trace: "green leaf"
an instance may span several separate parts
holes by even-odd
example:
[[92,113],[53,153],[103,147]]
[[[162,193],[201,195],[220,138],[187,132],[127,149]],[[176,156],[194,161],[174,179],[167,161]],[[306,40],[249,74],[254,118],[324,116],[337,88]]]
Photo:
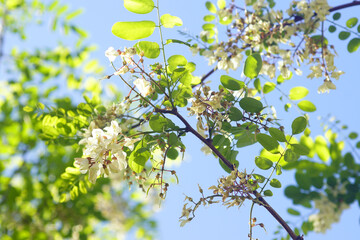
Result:
[[312,112],[316,111],[316,106],[311,102],[307,100],[303,100],[297,104],[300,109],[306,112]]
[[175,160],[178,156],[179,155],[178,151],[174,148],[170,148],[167,152],[167,157],[170,159]]
[[345,31],[341,31],[339,34],[339,36],[338,36],[340,40],[344,40],[348,38],[350,36],[350,32]]
[[216,6],[212,3],[208,1],[205,3],[206,8],[212,13],[216,13],[217,11]]
[[262,65],[262,60],[260,54],[256,53],[255,54],[248,56],[245,62],[244,71],[245,76],[246,76],[252,79],[258,76],[259,72],[261,71]]
[[308,155],[310,151],[306,146],[299,144],[291,144],[292,148],[294,152],[300,155]]
[[275,188],[281,188],[281,182],[277,179],[273,178],[270,182],[270,185]]
[[257,141],[268,151],[272,153],[276,153],[280,152],[278,150],[279,144],[274,138],[270,136],[265,134],[260,133],[256,135]]
[[218,0],[217,3],[218,8],[221,9],[225,8],[226,6],[226,1],[224,0]]
[[346,25],[348,28],[352,28],[353,27],[358,23],[358,19],[355,17],[353,17],[351,18],[346,21]]
[[266,82],[263,87],[263,93],[266,94],[274,90],[276,86],[276,84],[271,82]]
[[86,185],[84,181],[80,180],[79,183],[79,189],[82,194],[86,194],[87,193],[87,189]]
[[133,46],[135,47],[138,54],[139,54],[142,52],[143,52],[145,57],[152,59],[154,59],[158,57],[160,53],[160,48],[158,44],[159,43],[147,41],[141,41],[137,43]]
[[213,30],[214,27],[215,29],[215,24],[209,23],[205,23],[207,24],[203,24],[202,27],[203,30]]
[[167,129],[168,125],[168,123],[167,119],[166,119],[161,116],[157,115],[154,115],[150,118],[149,123],[149,124],[152,130],[154,131],[161,132],[166,129]]
[[273,196],[273,194],[271,190],[265,190],[264,192],[264,196],[268,196],[269,197]]
[[266,170],[272,167],[273,163],[272,161],[264,157],[257,157],[256,156],[255,161],[256,166],[263,170]]
[[300,155],[296,153],[291,149],[287,149],[285,152],[284,156],[284,160],[287,162],[294,162],[298,160],[300,156]]
[[261,92],[262,86],[261,88],[261,83],[259,78],[257,78],[254,80],[254,84],[253,82],[255,89],[259,92]]
[[166,42],[166,44],[172,43],[176,43],[185,45],[189,47],[193,46],[187,42],[182,41],[177,39],[167,39]]
[[310,91],[306,88],[301,86],[296,87],[292,88],[289,92],[289,98],[292,100],[299,100],[307,96],[309,92]]
[[259,183],[263,183],[265,181],[265,177],[261,175],[257,174],[252,174],[252,175]]
[[138,14],[144,14],[149,13],[153,10],[154,6],[154,4],[153,0],[124,0],[124,7],[129,11]]
[[170,56],[167,61],[168,61],[169,66],[172,70],[176,68],[178,66],[186,66],[187,62],[186,58],[184,56],[180,55],[172,55],[174,56]]
[[239,103],[241,108],[248,112],[253,113],[260,113],[263,108],[263,104],[259,101],[254,98],[248,97],[244,97],[246,98],[242,98]]
[[236,146],[239,148],[251,145],[255,143],[256,143],[255,135],[247,131],[244,132],[244,133],[237,137],[237,142]]
[[179,17],[170,15],[171,14],[165,14],[161,16],[160,20],[162,25],[166,28],[173,28],[175,26],[182,26],[183,24],[182,20]]
[[351,132],[348,137],[351,139],[356,139],[358,136],[359,135],[355,132]]
[[333,15],[333,19],[336,20],[340,19],[341,15],[342,14],[338,12]]
[[268,130],[271,136],[277,140],[278,141],[283,142],[287,142],[284,132],[276,128],[269,128],[269,130]]
[[280,164],[279,164],[277,165],[276,166],[276,175],[281,175],[282,174],[282,170]]
[[210,22],[214,20],[216,18],[215,15],[205,15],[203,18],[204,21],[206,22]]
[[24,106],[23,109],[25,112],[32,112],[34,109],[32,107],[28,106]]
[[239,109],[235,107],[231,107],[229,110],[229,117],[231,121],[239,121],[243,118],[243,114],[242,113]]
[[328,29],[330,33],[332,33],[336,31],[336,27],[334,25],[330,25]]
[[235,79],[231,77],[226,75],[222,75],[220,78],[221,84],[226,88],[230,90],[236,91],[242,89],[245,85],[245,83],[241,81]]
[[65,20],[68,21],[69,21],[81,14],[83,11],[83,9],[78,9],[74,11],[67,14],[66,15]]
[[311,179],[309,175],[310,174],[300,172],[296,172],[295,174],[295,178],[300,188],[307,190],[309,190],[311,186]]
[[327,143],[324,137],[320,136],[317,136],[315,140],[315,143],[314,147],[317,154],[322,161],[327,162],[330,157],[330,152],[328,146],[327,148]]
[[289,214],[296,216],[300,216],[300,212],[292,208],[288,208],[287,211]]
[[305,129],[307,125],[307,119],[301,116],[293,120],[292,124],[291,128],[292,126],[292,134],[295,135],[303,132]]
[[350,53],[357,51],[358,47],[359,49],[360,43],[360,38],[353,38],[353,40],[352,38],[348,44],[347,49]]
[[177,135],[174,133],[170,133],[168,140],[168,144],[172,146],[177,144],[179,139]]
[[151,36],[154,31],[156,24],[152,21],[138,21],[136,22],[118,22],[113,25],[111,30],[114,35],[120,38],[131,41],[132,40],[142,39]]
[[131,169],[132,170],[137,173],[140,173],[143,169],[145,165],[147,160],[144,156],[140,155],[136,157],[131,157],[131,154],[128,161],[128,164]]

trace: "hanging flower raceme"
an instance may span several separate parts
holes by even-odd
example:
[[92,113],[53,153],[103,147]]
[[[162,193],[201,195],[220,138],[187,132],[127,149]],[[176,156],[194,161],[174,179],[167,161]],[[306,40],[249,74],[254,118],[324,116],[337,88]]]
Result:
[[336,85],[331,82],[333,81],[325,79],[323,84],[320,87],[319,85],[318,92],[319,93],[329,93],[330,90],[334,90],[336,89]]

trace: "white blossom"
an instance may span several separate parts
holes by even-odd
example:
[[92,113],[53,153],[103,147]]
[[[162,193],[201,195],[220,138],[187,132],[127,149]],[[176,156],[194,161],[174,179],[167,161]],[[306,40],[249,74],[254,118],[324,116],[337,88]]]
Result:
[[115,50],[113,47],[109,47],[105,52],[105,55],[109,60],[111,62],[115,61],[116,57],[120,55],[119,51]]
[[335,90],[336,88],[335,84],[331,83],[333,82],[329,80],[324,80],[324,82],[320,87],[319,85],[318,91],[319,95],[321,93],[329,93],[329,90]]
[[149,82],[142,78],[139,78],[134,81],[135,86],[138,88],[138,89],[143,97],[145,97],[149,95],[154,92],[154,90]]

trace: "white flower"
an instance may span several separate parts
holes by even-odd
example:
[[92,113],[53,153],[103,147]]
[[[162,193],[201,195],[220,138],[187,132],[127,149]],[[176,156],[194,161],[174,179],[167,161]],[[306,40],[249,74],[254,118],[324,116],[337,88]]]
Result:
[[331,83],[333,82],[329,80],[324,80],[324,82],[320,87],[319,85],[318,91],[319,95],[321,93],[329,93],[329,91],[330,89],[335,90],[336,88],[335,84]]
[[109,127],[105,127],[104,130],[106,130],[106,133],[103,135],[105,136],[109,139],[114,140],[116,140],[118,135],[121,133],[121,128],[119,126],[117,121],[111,121],[111,125]]
[[331,78],[333,78],[337,80],[339,79],[340,75],[344,74],[344,72],[342,71],[333,71],[331,74]]
[[201,149],[202,152],[206,155],[208,155],[212,153],[212,151],[208,146],[204,145]]
[[118,160],[120,170],[125,169],[127,166],[126,156],[127,156],[126,152],[122,151],[119,151],[112,155],[117,159],[117,162]]
[[121,57],[124,62],[132,64],[133,60],[132,62],[131,56],[132,58],[136,53],[136,49],[132,47],[130,48],[124,48],[124,50],[121,54]]
[[80,169],[80,173],[84,174],[88,171],[89,167],[89,160],[86,158],[75,158],[75,162],[74,165]]
[[193,46],[190,48],[190,52],[191,51],[193,56],[197,55],[200,49],[198,46]]
[[109,47],[105,52],[105,56],[108,58],[110,62],[113,62],[116,58],[116,57],[120,55],[120,53],[112,47]]
[[135,86],[138,88],[138,89],[143,97],[145,97],[149,95],[154,92],[154,90],[149,82],[142,78],[139,78],[134,81]]

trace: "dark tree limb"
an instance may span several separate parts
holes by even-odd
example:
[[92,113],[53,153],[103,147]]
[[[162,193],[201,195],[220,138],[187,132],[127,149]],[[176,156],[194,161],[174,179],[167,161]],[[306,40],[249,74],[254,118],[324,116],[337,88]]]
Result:
[[[220,153],[212,143],[210,139],[206,139],[195,130],[177,110],[176,108],[175,108],[171,110],[159,109],[155,109],[155,112],[166,114],[170,114],[174,115],[179,118],[180,121],[186,126],[185,131],[188,132],[192,133],[194,135],[198,138],[211,149],[228,168],[232,170],[235,170],[235,166]],[[262,206],[279,222],[288,233],[293,240],[303,240],[303,236],[297,236],[294,232],[290,227],[282,218],[266,201],[261,195],[261,194],[256,191],[253,191],[253,193]]]

